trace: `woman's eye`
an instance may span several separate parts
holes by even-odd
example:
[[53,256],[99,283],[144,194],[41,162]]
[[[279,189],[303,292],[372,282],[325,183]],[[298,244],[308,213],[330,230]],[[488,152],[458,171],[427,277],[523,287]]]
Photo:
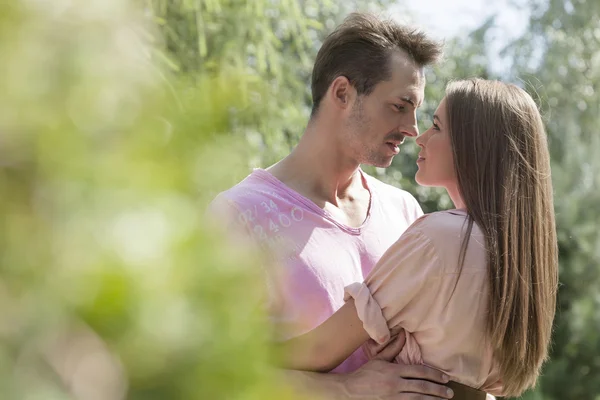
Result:
[[435,131],[436,130],[440,130],[439,126],[435,123],[432,124],[432,125]]

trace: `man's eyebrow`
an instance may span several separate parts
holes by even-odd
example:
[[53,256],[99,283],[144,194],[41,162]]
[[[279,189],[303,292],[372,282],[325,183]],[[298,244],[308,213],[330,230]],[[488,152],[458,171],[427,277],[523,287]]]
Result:
[[407,102],[412,105],[412,106],[416,108],[416,104],[415,103],[411,98],[412,97],[406,96],[401,96],[400,99]]

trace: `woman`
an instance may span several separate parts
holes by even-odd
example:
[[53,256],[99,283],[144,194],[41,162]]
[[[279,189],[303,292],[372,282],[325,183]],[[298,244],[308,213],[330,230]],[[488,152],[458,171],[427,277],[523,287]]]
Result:
[[327,371],[335,367],[370,337],[380,343],[385,343],[394,335],[405,330],[406,343],[398,358],[403,363],[425,364],[443,371],[454,381],[495,395],[517,396],[535,384],[541,366],[547,355],[556,303],[558,262],[549,155],[542,120],[534,102],[528,94],[516,86],[499,82],[476,79],[451,83],[434,116],[434,125],[416,140],[420,148],[416,180],[420,185],[444,187],[457,209],[427,215],[416,221],[386,253],[363,284],[356,283],[346,288],[346,304],[328,320],[312,331],[282,344],[286,368]]

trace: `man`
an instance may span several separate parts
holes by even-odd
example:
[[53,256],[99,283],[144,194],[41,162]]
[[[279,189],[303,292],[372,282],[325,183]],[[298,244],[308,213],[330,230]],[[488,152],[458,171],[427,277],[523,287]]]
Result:
[[[361,171],[360,164],[388,167],[405,138],[418,136],[416,110],[423,101],[425,81],[423,67],[436,61],[441,56],[441,46],[421,33],[368,15],[353,14],[326,39],[317,56],[312,77],[313,110],[307,127],[296,148],[285,158],[266,170],[257,169],[239,184],[217,196],[211,206],[214,211],[232,213],[242,229],[270,252],[277,268],[269,273],[272,302],[271,313],[284,338],[302,334],[316,327],[334,313],[343,303],[344,287],[354,282],[362,281],[387,249],[422,212],[414,197],[404,191],[382,183]],[[441,373],[423,366],[406,366],[389,363],[402,347],[404,338],[399,337],[383,349],[372,346],[365,348],[373,359],[369,360],[361,348],[330,374],[288,371],[294,382],[322,393],[329,398],[358,399],[422,399],[449,398],[451,394],[445,386],[435,383],[448,381]]]

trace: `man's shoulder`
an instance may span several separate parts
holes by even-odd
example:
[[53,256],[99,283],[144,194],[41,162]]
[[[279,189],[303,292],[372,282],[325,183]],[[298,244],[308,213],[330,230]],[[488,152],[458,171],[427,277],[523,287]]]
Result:
[[263,201],[271,199],[282,195],[276,185],[263,177],[260,170],[255,170],[237,184],[228,189],[221,192],[216,195],[212,203],[215,204],[225,204],[235,208],[257,204],[259,204]]
[[232,217],[244,225],[248,221],[255,223],[262,221],[267,221],[275,215],[286,220],[290,215],[278,216],[283,212],[292,212],[298,218],[298,213],[304,212],[293,209],[298,207],[298,199],[284,185],[265,170],[256,169],[239,183],[228,189],[217,194],[208,207],[208,212],[220,218],[225,215]]

